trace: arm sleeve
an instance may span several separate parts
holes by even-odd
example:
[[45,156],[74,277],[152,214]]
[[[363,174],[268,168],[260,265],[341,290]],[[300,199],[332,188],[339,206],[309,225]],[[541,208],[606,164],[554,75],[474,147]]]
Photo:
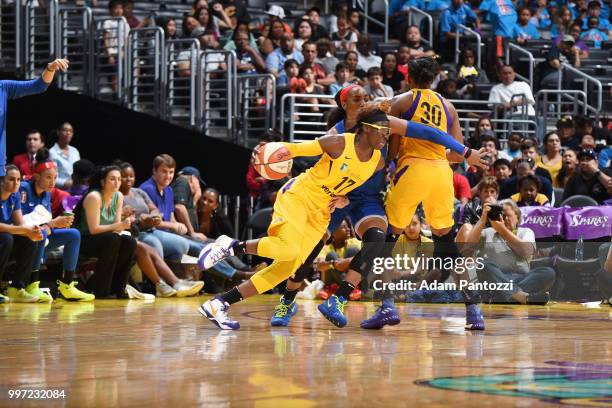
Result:
[[451,135],[429,126],[415,122],[409,121],[406,126],[406,132],[405,136],[411,138],[422,140],[426,140],[444,146],[461,155],[465,154],[466,147],[454,139]]
[[320,144],[318,140],[316,140],[299,143],[291,143],[283,142],[282,144],[289,150],[293,157],[304,156],[317,156],[323,154],[323,151]]
[[7,94],[7,99],[15,99],[30,95],[42,93],[46,91],[49,85],[43,81],[42,76],[37,79],[28,81],[1,81],[2,86],[5,90]]

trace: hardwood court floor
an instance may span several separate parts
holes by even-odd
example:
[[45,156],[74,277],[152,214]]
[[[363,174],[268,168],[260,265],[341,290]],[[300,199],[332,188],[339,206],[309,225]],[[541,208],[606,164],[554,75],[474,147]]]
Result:
[[[578,305],[558,304],[547,307],[484,306],[487,328],[483,334],[463,331],[464,305],[401,305],[402,325],[380,331],[365,331],[358,327],[360,320],[375,309],[372,303],[351,303],[349,310],[349,328],[337,329],[317,314],[316,301],[300,301],[300,310],[289,328],[269,328],[269,316],[278,297],[260,296],[234,306],[231,313],[243,326],[238,332],[220,331],[196,312],[203,299],[159,299],[153,303],[103,300],[90,304],[56,302],[51,305],[0,305],[0,406],[139,407],[191,407],[195,406],[282,407],[348,406],[389,407],[395,406],[426,407],[544,407],[562,403],[571,406],[612,406],[612,307],[589,309]],[[8,389],[65,389],[66,400],[8,400]]]

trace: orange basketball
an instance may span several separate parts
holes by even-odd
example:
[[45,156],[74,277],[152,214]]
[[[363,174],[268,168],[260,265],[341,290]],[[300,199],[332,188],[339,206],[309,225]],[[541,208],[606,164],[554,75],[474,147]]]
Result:
[[268,180],[279,180],[289,175],[291,171],[293,160],[290,152],[282,143],[276,142],[269,142],[255,149],[252,159],[252,163],[257,172],[264,178]]

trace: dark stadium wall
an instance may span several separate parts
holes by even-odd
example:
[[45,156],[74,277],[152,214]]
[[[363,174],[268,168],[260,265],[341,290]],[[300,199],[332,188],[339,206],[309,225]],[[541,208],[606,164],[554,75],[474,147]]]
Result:
[[171,124],[162,120],[88,97],[50,87],[45,94],[27,97],[8,102],[7,143],[7,160],[11,163],[14,155],[25,151],[25,134],[28,129],[35,128],[42,131],[47,140],[47,147],[51,147],[56,141],[53,130],[64,121],[71,122],[75,129],[75,135],[72,144],[79,149],[82,158],[86,158],[97,164],[107,164],[118,158],[132,163],[136,169],[138,184],[150,176],[152,159],[159,153],[168,153],[177,160],[177,169],[190,165],[199,168],[206,183],[226,194],[234,195],[246,193],[245,177],[251,152],[245,148],[200,134]]

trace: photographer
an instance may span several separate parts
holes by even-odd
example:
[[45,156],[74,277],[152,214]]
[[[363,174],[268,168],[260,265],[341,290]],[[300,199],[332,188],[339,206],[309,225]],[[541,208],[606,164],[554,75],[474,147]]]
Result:
[[[534,232],[528,228],[520,228],[521,212],[518,206],[512,200],[504,200],[497,205],[488,203],[484,204],[482,217],[466,237],[466,242],[472,244],[485,244],[479,254],[485,258],[483,269],[477,270],[480,282],[510,284],[510,290],[499,290],[494,293],[494,298],[501,297],[506,303],[513,300],[522,304],[547,304],[550,295],[545,291],[552,286],[555,280],[555,271],[548,267],[541,267],[530,270],[529,263],[536,249]],[[487,221],[491,224],[491,228],[485,228]]]
[[457,211],[455,217],[457,224],[460,228],[457,234],[456,242],[465,242],[466,237],[480,219],[483,211],[483,205],[486,203],[494,203],[497,201],[499,192],[499,185],[493,176],[485,176],[477,186],[477,196]]

